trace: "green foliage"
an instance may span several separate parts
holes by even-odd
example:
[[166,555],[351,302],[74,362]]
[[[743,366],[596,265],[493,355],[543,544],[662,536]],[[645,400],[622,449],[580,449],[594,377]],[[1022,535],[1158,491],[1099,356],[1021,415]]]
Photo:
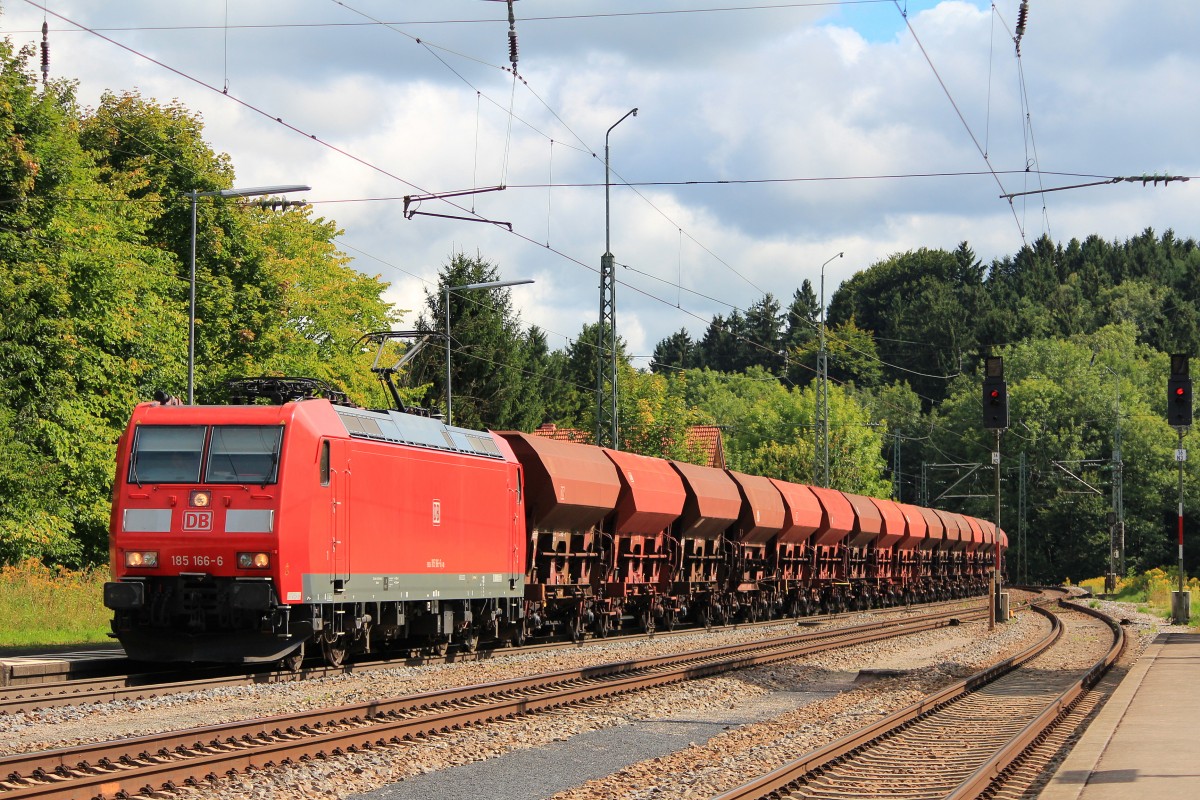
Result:
[[[528,334],[522,331],[519,316],[512,304],[510,287],[449,292],[449,310],[453,425],[470,428],[528,430],[544,421],[543,385],[552,371],[540,331],[532,344]],[[442,268],[437,291],[426,291],[426,306],[416,328],[438,335],[441,347],[426,348],[413,373],[429,383],[431,390],[426,396],[426,405],[445,405],[446,391],[445,365],[446,297],[446,288],[501,280],[498,266],[480,257],[471,258],[459,252]]]
[[619,433],[622,449],[645,455],[696,463],[701,463],[703,454],[686,440],[688,425],[707,423],[707,417],[701,412],[688,406],[686,399],[686,377],[669,378],[661,375],[637,371],[627,365],[621,365],[618,381],[618,403]]
[[[1163,512],[1174,507],[1176,464],[1172,459],[1175,437],[1162,415],[1167,356],[1136,342],[1136,328],[1128,322],[1068,340],[1047,339],[1029,340],[1003,350],[1013,426],[1007,435],[1004,450],[1008,458],[1023,451],[1030,471],[1026,503],[1032,535],[1023,554],[1018,541],[1012,557],[1026,557],[1031,574],[1060,577],[1071,574],[1101,574],[1107,569],[1108,515],[1111,508],[1112,457],[1119,392],[1128,567],[1139,570],[1171,561],[1171,540],[1164,529]],[[961,379],[938,411],[931,439],[941,452],[964,452],[985,463],[993,444],[979,425],[979,376]],[[1010,469],[1004,477],[1002,508],[1018,509],[1018,476]],[[991,517],[992,499],[972,501],[971,513]],[[1187,462],[1187,492],[1194,502],[1197,466]],[[1015,524],[1001,520],[1011,539]]]
[[[737,376],[706,370],[688,373],[686,392],[688,402],[706,412],[723,431],[728,465],[731,469],[801,483],[813,483],[816,450],[815,385],[799,389],[786,389],[767,371],[759,366]],[[830,419],[829,447],[832,485],[842,490],[882,497],[891,495],[881,456],[882,433],[854,391],[834,384],[829,391]]]
[[[1179,440],[1163,419],[1168,352],[1200,354],[1200,248],[1195,241],[1148,230],[1126,241],[1040,239],[985,267],[965,241],[952,251],[923,248],[890,256],[861,270],[833,293],[827,316],[832,484],[838,489],[916,501],[923,484],[935,498],[949,488],[922,468],[937,463],[982,465],[937,506],[992,516],[990,456],[996,440],[981,427],[979,361],[987,350],[1005,356],[1012,423],[1002,442],[1001,507],[1013,546],[1010,558],[1033,581],[1106,570],[1115,438],[1122,440],[1127,567],[1140,570],[1173,562]],[[178,102],[163,104],[134,92],[106,94],[96,110],[81,110],[67,81],[39,88],[29,49],[18,51],[0,41],[0,461],[0,559],[87,564],[104,559],[115,442],[134,404],[160,390],[185,393],[192,194],[232,186],[234,165],[204,141],[202,119]],[[361,404],[379,406],[381,394],[368,369],[373,354],[356,344],[363,333],[392,328],[400,314],[381,298],[387,284],[355,270],[335,244],[339,226],[302,207],[275,213],[235,199],[196,198],[197,395],[212,399],[229,378],[269,374],[315,376],[345,389]],[[805,280],[785,307],[769,293],[748,308],[715,316],[698,342],[684,329],[658,343],[651,374],[634,371],[618,338],[621,445],[638,452],[691,460],[685,433],[690,423],[716,423],[724,432],[728,464],[742,471],[811,483],[816,450],[815,377],[821,309],[811,284]],[[587,324],[565,349],[550,351],[544,331],[523,328],[508,289],[450,294],[455,422],[465,426],[531,430],[544,422],[594,430],[598,328]],[[446,327],[445,287],[497,280],[497,265],[457,253],[443,268],[438,289],[428,293],[419,326],[438,337]],[[436,337],[406,378],[405,401],[445,402],[445,341]],[[1200,458],[1184,462],[1185,508],[1196,508]],[[1028,536],[1016,537],[1023,456]],[[1189,513],[1185,538],[1198,540],[1200,528]],[[1188,548],[1189,570],[1200,564],[1200,548]],[[1181,442],[1194,452],[1197,432]]]
[[[85,114],[77,110],[70,84],[53,84],[40,93],[29,70],[29,52],[13,53],[6,41],[0,49],[0,196],[12,201],[0,204],[0,445],[0,561],[11,562],[30,557],[77,566],[105,559],[115,444],[133,406],[160,389],[183,395],[186,381],[188,270],[191,222],[187,192],[229,186],[233,168],[202,141],[200,120],[177,103],[164,107],[134,94],[106,95],[97,111]],[[275,373],[314,375],[364,395],[369,388],[368,356],[352,348],[363,331],[389,326],[394,314],[380,296],[386,284],[353,271],[331,243],[338,232],[332,223],[311,219],[308,209],[275,214],[226,201],[201,203],[197,215],[197,384],[201,398],[227,378]]]

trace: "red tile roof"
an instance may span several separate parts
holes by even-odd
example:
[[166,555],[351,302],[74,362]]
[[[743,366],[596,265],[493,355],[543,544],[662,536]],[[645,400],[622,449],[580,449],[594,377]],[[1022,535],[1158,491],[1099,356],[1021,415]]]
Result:
[[[703,465],[720,468],[725,468],[725,457],[723,447],[723,441],[720,428],[714,425],[694,425],[687,428],[686,441],[690,449],[696,450],[704,455]],[[573,428],[560,428],[554,423],[545,423],[531,433],[538,436],[555,440],[591,444],[595,440],[590,432]]]
[[575,442],[589,444],[594,443],[592,434],[581,429],[569,428],[560,428],[554,423],[545,423],[531,433],[538,436],[554,440]]
[[707,466],[721,468],[725,468],[725,460],[722,435],[719,427],[714,425],[694,425],[687,428],[686,441],[690,448],[697,449],[707,457],[702,463]]

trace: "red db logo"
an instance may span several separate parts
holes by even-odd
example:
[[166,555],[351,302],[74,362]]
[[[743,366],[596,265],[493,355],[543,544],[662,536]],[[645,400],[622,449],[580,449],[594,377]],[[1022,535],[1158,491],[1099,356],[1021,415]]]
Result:
[[210,532],[213,528],[213,512],[210,510],[190,510],[184,512],[183,523],[183,530],[191,532]]

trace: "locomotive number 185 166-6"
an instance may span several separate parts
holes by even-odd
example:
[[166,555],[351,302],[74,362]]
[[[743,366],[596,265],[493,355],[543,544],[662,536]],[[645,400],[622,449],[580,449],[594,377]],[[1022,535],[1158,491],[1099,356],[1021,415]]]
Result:
[[172,566],[185,567],[204,567],[223,566],[223,556],[195,555],[174,555],[170,557],[170,563]]

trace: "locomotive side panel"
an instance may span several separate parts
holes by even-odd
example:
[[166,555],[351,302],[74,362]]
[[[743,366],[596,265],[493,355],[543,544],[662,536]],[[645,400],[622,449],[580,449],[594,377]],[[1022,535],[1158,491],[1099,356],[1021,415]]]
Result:
[[314,504],[313,518],[331,520],[329,534],[296,538],[296,544],[307,550],[307,566],[303,579],[304,602],[403,601],[517,596],[512,569],[514,548],[518,547],[511,509],[515,468],[506,461],[482,459],[453,453],[355,439],[348,442],[332,442],[330,486],[322,493],[325,501]]

